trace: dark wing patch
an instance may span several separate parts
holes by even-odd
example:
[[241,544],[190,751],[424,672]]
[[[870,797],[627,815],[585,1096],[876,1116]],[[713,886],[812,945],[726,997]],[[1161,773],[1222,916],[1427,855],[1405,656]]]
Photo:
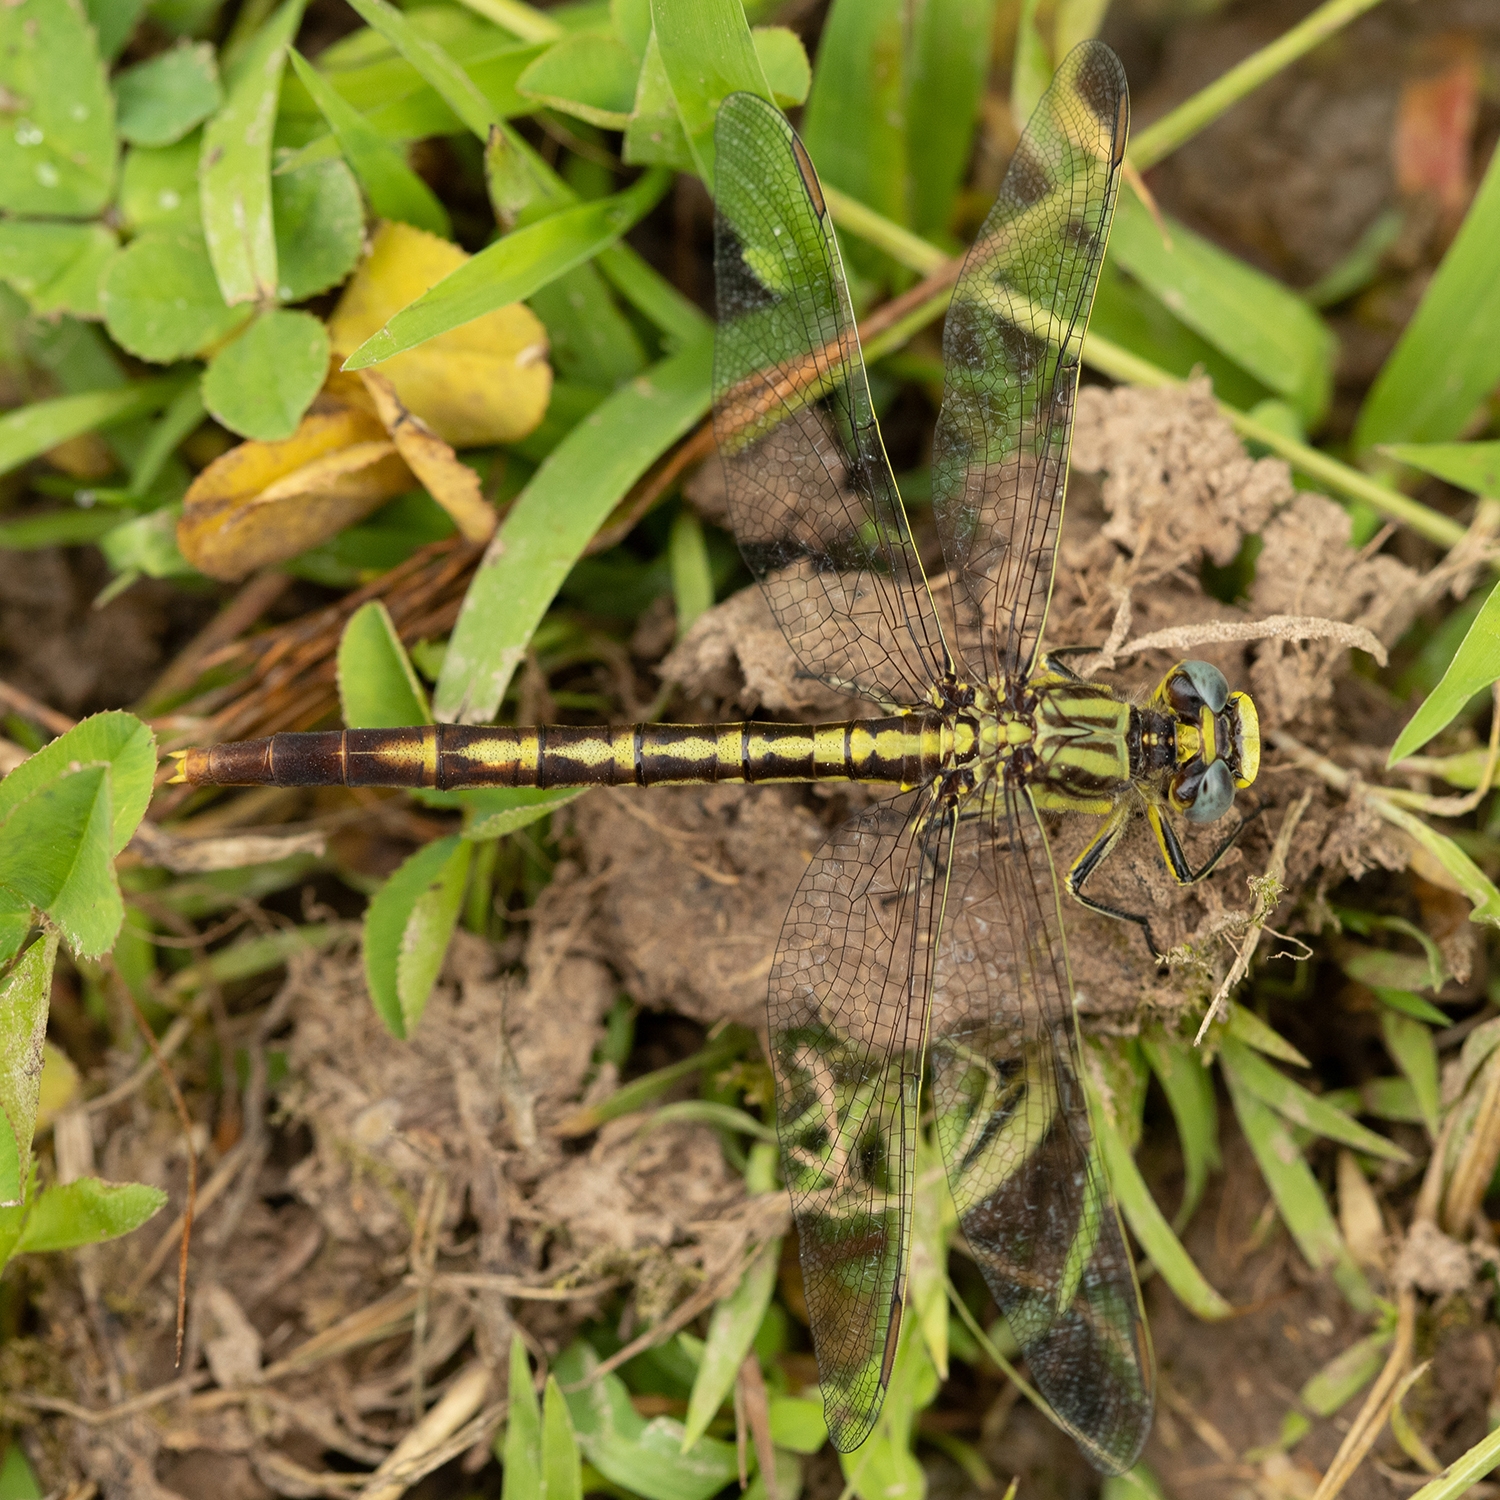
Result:
[[1018,145],[996,204],[979,232],[956,287],[945,333],[946,391],[935,435],[933,469],[934,506],[952,579],[957,621],[954,653],[988,675],[1026,673],[1035,657],[1050,594],[1061,517],[1082,342],[1112,216],[1128,125],[1128,97],[1124,72],[1114,54],[1100,42],[1084,42],[1064,59]]

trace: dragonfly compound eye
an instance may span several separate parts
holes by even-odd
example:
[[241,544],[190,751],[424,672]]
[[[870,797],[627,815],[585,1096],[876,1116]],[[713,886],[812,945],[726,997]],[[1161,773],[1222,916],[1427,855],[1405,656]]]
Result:
[[1235,789],[1234,777],[1227,762],[1221,759],[1206,766],[1199,760],[1173,778],[1170,793],[1171,801],[1190,822],[1215,822],[1228,811],[1234,801]]
[[1214,715],[1224,710],[1229,698],[1228,683],[1221,671],[1211,664],[1196,660],[1188,660],[1180,663],[1169,673],[1160,690],[1176,714],[1196,723],[1201,708],[1206,705]]
[[1230,738],[1236,770],[1235,783],[1236,787],[1247,787],[1253,783],[1258,773],[1260,757],[1260,734],[1257,709],[1248,694],[1238,691],[1230,695],[1226,717],[1230,722]]

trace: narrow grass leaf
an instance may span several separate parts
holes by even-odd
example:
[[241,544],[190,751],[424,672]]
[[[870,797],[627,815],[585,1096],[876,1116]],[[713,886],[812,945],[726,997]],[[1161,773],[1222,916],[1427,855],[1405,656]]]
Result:
[[150,728],[133,715],[122,711],[110,711],[90,716],[40,749],[0,781],[0,821],[24,799],[78,765],[105,764],[110,768],[113,817],[109,846],[110,855],[119,855],[131,838],[150,802],[157,765],[156,739]]
[[396,988],[406,1035],[411,1035],[416,1029],[436,981],[458,919],[475,846],[471,841],[460,838],[435,876],[418,894],[404,923],[396,965]]
[[453,794],[467,815],[463,835],[472,841],[483,842],[497,839],[525,827],[567,804],[581,793],[581,789],[548,789],[519,787],[515,788],[489,788]]
[[287,0],[261,28],[241,58],[225,104],[204,129],[200,163],[200,205],[208,253],[225,303],[231,306],[254,301],[269,302],[277,297],[277,250],[273,225],[270,168],[273,129],[285,54],[301,20],[305,0]]
[[738,1463],[734,1445],[703,1437],[685,1453],[681,1451],[682,1423],[662,1416],[647,1420],[634,1410],[625,1382],[614,1372],[597,1379],[598,1355],[581,1339],[569,1347],[557,1361],[553,1370],[565,1394],[573,1425],[586,1459],[609,1481],[646,1500],[708,1500],[738,1477]]
[[191,371],[184,378],[180,387],[133,457],[130,465],[129,492],[134,499],[141,499],[148,494],[177,448],[201,423],[207,412],[202,400],[201,381],[196,371]]
[[684,505],[673,520],[668,547],[679,640],[698,617],[712,607],[714,600],[712,569],[701,521],[692,509]]
[[1500,926],[1500,892],[1479,867],[1454,841],[1415,815],[1381,798],[1371,798],[1371,804],[1382,818],[1408,833],[1416,843],[1434,857],[1453,880],[1457,888],[1474,906],[1469,920],[1491,926]]
[[544,1393],[541,1443],[542,1469],[540,1494],[547,1500],[583,1500],[582,1458],[566,1402],[555,1375],[548,1375]]
[[1099,1108],[1095,1121],[1103,1158],[1112,1189],[1126,1220],[1144,1250],[1179,1300],[1199,1317],[1211,1321],[1231,1316],[1233,1308],[1205,1279],[1162,1214],[1140,1172],[1111,1109]]
[[1365,1336],[1342,1350],[1305,1382],[1298,1394],[1300,1404],[1316,1416],[1326,1417],[1334,1415],[1379,1373],[1394,1335],[1388,1330]]
[[[168,992],[175,997],[184,997],[196,992],[205,982],[229,983],[256,977],[282,965],[294,954],[321,950],[348,939],[358,928],[353,922],[336,921],[283,930],[238,942],[211,954],[208,959],[180,972],[171,982]],[[280,881],[267,889],[283,888],[288,874],[299,866],[288,862],[279,876],[272,872],[269,879]]]
[[432,922],[428,920],[434,901],[440,908],[446,897],[453,900],[456,919],[457,904],[451,893],[455,865],[469,856],[459,847],[467,842],[453,835],[425,845],[410,856],[390,877],[371,900],[365,912],[363,953],[366,978],[376,1012],[394,1036],[403,1040],[410,1034],[407,1009],[402,996],[415,990],[415,973],[403,987],[401,967],[408,950],[408,933],[423,897],[436,893],[415,923],[415,936],[431,941]]
[[1178,1231],[1187,1223],[1201,1200],[1210,1173],[1222,1166],[1218,1137],[1218,1111],[1211,1074],[1197,1050],[1175,1039],[1162,1037],[1142,1037],[1141,1048],[1167,1096],[1179,1136],[1184,1162],[1185,1179],[1182,1202],[1172,1222]]
[[[0,1463],[0,1500],[43,1500],[46,1494],[18,1442],[12,1441]],[[4,1255],[0,1253],[0,1264],[3,1264]]]
[[216,353],[209,363],[200,387],[204,406],[223,426],[244,437],[269,442],[291,438],[325,380],[329,358],[329,337],[323,322],[310,313],[273,307],[261,313],[244,332]]
[[340,639],[337,655],[338,690],[344,723],[351,728],[394,728],[432,723],[424,690],[382,601],[373,600],[360,607],[350,618]]
[[109,766],[91,765],[63,772],[17,802],[0,825],[0,887],[43,910],[57,924],[70,949],[79,956],[96,957],[110,949],[125,914],[114,872],[110,847],[111,810]]
[[52,1252],[110,1240],[128,1234],[154,1216],[168,1202],[165,1191],[145,1184],[105,1182],[95,1177],[82,1177],[66,1184],[52,1184],[37,1199],[28,1217],[16,1250],[20,1253]]
[[930,0],[911,14],[905,118],[909,183],[909,222],[921,235],[947,234],[958,187],[967,168],[990,59],[996,0]]
[[1414,753],[1449,725],[1474,696],[1500,677],[1500,589],[1492,589],[1437,685],[1401,731],[1387,758],[1388,766]]
[[343,364],[348,371],[372,365],[503,306],[518,302],[616,241],[657,203],[671,182],[667,174],[655,168],[622,193],[561,211],[493,242],[388,320],[385,327],[362,343]]
[[705,335],[617,391],[565,437],[512,506],[473,581],[454,630],[434,698],[434,712],[439,721],[484,722],[494,717],[534,630],[584,548],[619,500],[655,459],[704,415],[710,403],[712,340]]
[[[909,88],[906,37],[907,7],[902,0],[835,0],[822,32],[801,134],[823,180],[903,227],[911,221],[907,107]],[[880,264],[863,246],[850,247],[868,275]]]
[[0,987],[0,1207],[20,1204],[29,1167],[38,1107],[53,972],[59,936],[55,931],[41,933],[14,965]]
[[706,315],[627,244],[615,243],[600,251],[594,260],[598,268],[627,302],[668,338],[670,352],[702,336],[712,325]]
[[530,1500],[542,1494],[542,1440],[541,1413],[524,1344],[518,1334],[513,1334],[510,1353],[507,1424],[501,1456],[503,1465],[502,1500]]
[[775,1288],[780,1258],[780,1239],[766,1243],[747,1268],[735,1290],[715,1305],[689,1402],[680,1446],[686,1452],[703,1435],[732,1390],[740,1368],[760,1326]]
[[446,209],[419,175],[409,167],[401,150],[388,143],[298,51],[290,54],[292,65],[326,120],[347,163],[358,179],[375,216],[403,221],[447,239],[451,234],[451,224]]
[[52,398],[16,408],[0,417],[0,473],[7,473],[70,438],[155,413],[175,397],[184,384],[178,377],[164,376],[113,389]]
[[117,152],[113,101],[94,34],[80,5],[50,0],[25,0],[0,6],[0,95],[5,101],[5,149],[0,151],[0,208],[14,213],[83,218],[102,212],[111,201]]
[[1500,498],[1500,441],[1418,444],[1381,444],[1378,451],[1384,456],[1482,496]]
[[1500,379],[1500,151],[1495,151],[1460,229],[1364,401],[1354,429],[1352,448],[1364,454],[1380,444],[1404,442],[1439,442],[1456,438],[1466,427],[1475,410]]
[[501,117],[465,71],[443,48],[423,35],[402,12],[383,0],[348,0],[351,6],[369,26],[380,33],[436,92],[464,125],[483,141],[488,138],[490,128]]
[[24,296],[34,314],[66,313],[85,318],[100,318],[99,285],[104,271],[119,246],[115,234],[102,224],[71,224],[15,219],[0,221],[0,279]]
[[1121,194],[1108,253],[1115,261],[1162,300],[1172,313],[1294,407],[1307,428],[1315,427],[1326,412],[1331,393],[1335,339],[1316,312],[1292,291],[1175,221],[1168,221],[1169,245],[1153,217],[1133,192]]
[[220,108],[223,99],[214,52],[209,42],[180,44],[119,73],[114,80],[118,128],[121,138],[134,145],[161,147],[175,143]]
[[1381,1032],[1386,1048],[1396,1065],[1410,1082],[1429,1135],[1436,1138],[1441,1104],[1438,1057],[1431,1029],[1421,1021],[1387,1006],[1382,1006],[1380,1014]]
[[742,1028],[727,1027],[719,1036],[696,1054],[632,1080],[604,1098],[566,1118],[555,1127],[555,1133],[564,1138],[573,1138],[591,1133],[608,1121],[640,1110],[658,1098],[676,1082],[697,1072],[717,1067],[742,1053],[751,1042],[750,1036]]
[[1328,1269],[1347,1300],[1359,1312],[1371,1312],[1376,1304],[1369,1285],[1348,1251],[1319,1183],[1278,1114],[1243,1085],[1234,1067],[1226,1059],[1222,1066],[1237,1117],[1285,1224],[1308,1263],[1316,1270]]
[[1369,1129],[1271,1066],[1260,1054],[1231,1038],[1225,1038],[1221,1050],[1221,1060],[1226,1067],[1232,1068],[1242,1088],[1275,1110],[1290,1122],[1369,1154],[1400,1162],[1410,1161],[1409,1154],[1388,1139]]
[[1431,1481],[1413,1493],[1409,1500],[1455,1500],[1471,1492],[1470,1488],[1500,1465],[1500,1428],[1496,1428],[1446,1468]]
[[652,0],[651,11],[661,64],[700,177],[711,190],[713,181],[713,130],[721,104],[730,93],[745,90],[768,100],[773,98],[739,0],[694,0],[686,4],[673,0]]
[[802,1454],[818,1453],[826,1442],[828,1434],[821,1401],[805,1397],[782,1396],[772,1395],[769,1405],[769,1416],[772,1439],[776,1446]]
[[1312,1067],[1307,1059],[1288,1041],[1251,1011],[1235,1002],[1229,1004],[1225,1035],[1247,1046],[1279,1060],[1304,1068]]
[[642,1135],[670,1123],[683,1122],[710,1125],[719,1130],[748,1136],[766,1146],[775,1146],[778,1140],[775,1130],[745,1111],[724,1103],[707,1099],[687,1099],[663,1105],[648,1114],[641,1128]]
[[1403,1014],[1442,1028],[1450,1024],[1451,1018],[1439,1008],[1420,996],[1407,990],[1375,987],[1375,993],[1382,1004]]

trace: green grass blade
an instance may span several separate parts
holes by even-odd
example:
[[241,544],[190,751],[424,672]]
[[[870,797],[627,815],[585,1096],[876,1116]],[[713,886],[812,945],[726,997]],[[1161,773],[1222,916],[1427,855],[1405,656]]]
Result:
[[385,327],[365,341],[343,364],[346,370],[362,369],[512,302],[521,301],[616,241],[654,206],[670,185],[670,175],[653,168],[623,193],[563,210],[492,243],[390,318]]
[[[800,131],[822,179],[894,223],[907,224],[910,208],[908,171],[906,7],[902,0],[836,0],[825,24],[816,57],[812,84]],[[856,246],[854,258],[866,261],[866,275],[875,268]]]
[[495,715],[533,631],[586,545],[628,489],[660,454],[704,415],[710,404],[712,340],[706,336],[664,360],[607,399],[557,447],[513,505],[472,584],[455,627],[434,698],[434,712],[441,722],[487,722]]
[[1371,1155],[1394,1161],[1410,1161],[1409,1154],[1388,1139],[1369,1129],[1277,1070],[1259,1054],[1226,1036],[1221,1049],[1221,1060],[1226,1068],[1232,1069],[1240,1086],[1261,1102],[1273,1108],[1286,1120]]
[[1390,1056],[1410,1082],[1429,1135],[1436,1139],[1441,1105],[1438,1057],[1431,1029],[1421,1021],[1388,1006],[1382,1006],[1380,1016],[1382,1036]]
[[1409,1500],[1455,1500],[1469,1492],[1471,1486],[1491,1472],[1500,1462],[1500,1428],[1496,1428],[1430,1482],[1413,1493]]
[[344,725],[351,728],[393,728],[432,723],[425,693],[384,604],[372,599],[351,616],[341,636],[337,653],[337,679]]
[[1378,444],[1397,442],[1437,442],[1458,437],[1481,402],[1500,380],[1500,153],[1496,151],[1458,232],[1365,400],[1356,423],[1352,446],[1356,452],[1368,452]]
[[513,1334],[510,1353],[507,1424],[501,1457],[504,1468],[501,1500],[529,1500],[541,1493],[541,1462],[542,1442],[541,1413],[524,1344],[518,1334]]
[[780,1239],[768,1242],[748,1267],[734,1291],[714,1306],[699,1368],[692,1387],[681,1443],[683,1453],[692,1447],[704,1433],[733,1388],[739,1370],[753,1342],[774,1292],[780,1262]]
[[1334,1414],[1370,1382],[1380,1370],[1394,1335],[1389,1330],[1370,1334],[1344,1349],[1306,1381],[1298,1393],[1298,1401],[1315,1415],[1326,1417]]
[[1125,1218],[1140,1245],[1180,1301],[1199,1317],[1211,1321],[1232,1316],[1233,1308],[1204,1278],[1161,1212],[1108,1110],[1099,1110],[1095,1123],[1110,1183]]
[[1178,1231],[1188,1222],[1202,1197],[1210,1173],[1223,1165],[1218,1140],[1218,1112],[1211,1075],[1197,1050],[1176,1039],[1156,1037],[1141,1039],[1142,1050],[1168,1098],[1183,1152],[1185,1179],[1182,1203],[1172,1222]]
[[1500,589],[1493,589],[1483,604],[1439,682],[1399,734],[1386,762],[1389,766],[1418,750],[1450,724],[1475,695],[1500,678]]
[[1235,1002],[1229,1004],[1225,1035],[1247,1046],[1282,1061],[1304,1068],[1311,1068],[1311,1063],[1290,1043],[1253,1012]]
[[967,168],[990,59],[996,0],[930,0],[912,12],[906,116],[910,221],[921,234],[946,234],[961,179]]
[[714,590],[711,564],[701,521],[692,509],[684,505],[674,519],[669,539],[669,555],[679,638],[684,636],[695,620],[714,604]]
[[405,15],[385,0],[348,0],[351,6],[371,28],[379,32],[437,93],[464,125],[482,141],[487,140],[491,126],[499,122],[499,114],[465,71],[440,47],[419,33]]
[[1156,164],[1237,102],[1318,44],[1376,4],[1379,0],[1329,0],[1277,39],[1218,77],[1214,82],[1135,136],[1128,153],[1129,159],[1141,172]]
[[1176,221],[1168,221],[1170,245],[1148,210],[1132,192],[1120,197],[1108,254],[1161,299],[1174,315],[1294,406],[1305,427],[1314,428],[1326,412],[1332,385],[1333,336],[1313,309],[1287,288]]
[[1379,450],[1384,456],[1437,477],[1481,496],[1500,497],[1500,441],[1400,444],[1382,444]]
[[231,306],[248,302],[270,303],[276,299],[279,281],[272,211],[270,171],[272,133],[285,54],[301,20],[305,0],[287,0],[247,46],[223,107],[204,128],[199,175],[202,220],[209,256],[225,302]]
[[153,414],[174,401],[186,384],[181,376],[166,375],[116,388],[60,397],[20,406],[0,416],[0,474],[7,473],[65,440],[85,433]]
[[1452,840],[1415,815],[1383,798],[1373,797],[1370,802],[1380,816],[1408,833],[1435,858],[1456,881],[1461,892],[1474,905],[1469,920],[1492,926],[1500,926],[1500,892],[1468,855]]
[[739,0],[652,0],[651,11],[657,44],[676,108],[700,176],[711,190],[713,181],[713,131],[720,105],[730,93],[745,90],[768,100],[773,98]]
[[372,210],[377,216],[406,222],[447,239],[452,232],[447,211],[424,181],[407,164],[402,152],[383,138],[354,107],[347,103],[321,74],[294,49],[290,54],[293,67],[327,122],[347,163],[362,185]]
[[1351,1306],[1361,1312],[1371,1312],[1376,1302],[1364,1276],[1348,1251],[1320,1185],[1279,1115],[1244,1086],[1233,1066],[1225,1060],[1222,1065],[1236,1115],[1282,1218],[1308,1263],[1316,1270],[1328,1269]]
[[566,1402],[555,1375],[549,1375],[544,1391],[541,1446],[542,1462],[542,1494],[549,1500],[583,1500],[582,1457]]

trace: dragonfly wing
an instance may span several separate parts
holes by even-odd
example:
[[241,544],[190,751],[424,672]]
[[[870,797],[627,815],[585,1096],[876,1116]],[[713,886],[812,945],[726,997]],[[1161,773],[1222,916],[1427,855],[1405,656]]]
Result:
[[1139,1292],[1116,1208],[1092,1135],[1079,1062],[1057,893],[1050,854],[1028,794],[1011,789],[997,793],[980,814],[963,818],[954,844],[942,938],[934,971],[931,1045],[937,1130],[961,1227],[987,1282],[1023,1350],[1035,1383],[1096,1468],[1114,1474],[1131,1467],[1149,1431],[1152,1413],[1152,1357]]
[[1089,40],[1066,56],[1019,142],[997,199],[965,261],[944,328],[945,394],[934,439],[933,502],[953,585],[958,657],[1011,677],[1029,672],[1047,610],[1062,512],[1082,344],[1113,212],[1128,129],[1128,92],[1123,68],[1108,46]]
[[911,1236],[913,1166],[924,1042],[951,813],[926,819],[927,797],[920,793],[870,807],[831,835],[803,876],[786,920],[770,982],[771,1059],[776,1081],[778,1131],[798,1230],[803,1280],[830,1434],[838,1450],[849,1451],[867,1436],[878,1415],[897,1345]]
[[903,707],[926,701],[946,662],[941,632],[876,422],[834,231],[808,154],[778,109],[756,96],[739,92],[724,101],[716,125],[715,257],[718,313],[714,376],[714,423],[727,478],[729,515],[743,554],[803,668],[838,689]]

